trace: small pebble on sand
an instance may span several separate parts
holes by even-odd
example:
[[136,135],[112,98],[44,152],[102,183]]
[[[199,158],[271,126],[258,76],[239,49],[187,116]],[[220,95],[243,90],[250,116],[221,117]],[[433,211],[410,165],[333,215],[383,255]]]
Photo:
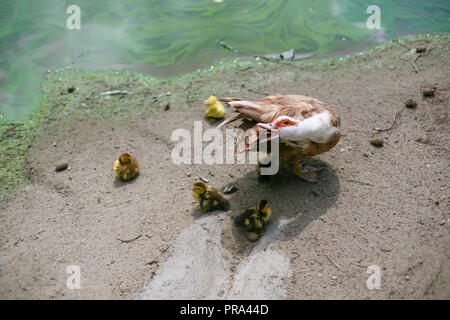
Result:
[[417,102],[412,99],[408,99],[405,104],[406,108],[408,108],[413,109],[417,107]]
[[62,171],[66,170],[68,168],[68,164],[69,163],[66,162],[58,164],[55,168],[55,171],[59,172]]
[[370,139],[370,143],[374,146],[378,147],[382,147],[384,145],[384,141],[382,139],[376,138],[371,140]]
[[426,97],[434,97],[435,95],[435,93],[436,89],[434,88],[428,88],[424,90],[423,91],[423,96]]
[[206,183],[210,182],[209,181],[208,179],[203,177],[199,177],[199,179]]

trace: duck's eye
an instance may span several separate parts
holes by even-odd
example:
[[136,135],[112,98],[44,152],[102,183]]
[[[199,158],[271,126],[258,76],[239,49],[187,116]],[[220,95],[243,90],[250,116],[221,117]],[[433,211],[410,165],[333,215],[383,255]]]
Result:
[[284,121],[284,124],[287,125],[290,123],[288,121]]

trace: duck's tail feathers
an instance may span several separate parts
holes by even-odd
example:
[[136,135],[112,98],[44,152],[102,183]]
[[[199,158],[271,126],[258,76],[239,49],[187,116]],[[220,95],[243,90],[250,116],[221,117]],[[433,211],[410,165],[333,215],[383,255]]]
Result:
[[232,122],[238,120],[238,119],[244,117],[240,114],[236,114],[238,115],[235,115],[222,122],[222,123],[216,128],[219,129],[224,126],[227,125],[227,124]]
[[233,101],[240,101],[243,99],[231,97],[226,97],[224,98],[218,98],[218,100],[222,102],[229,103]]

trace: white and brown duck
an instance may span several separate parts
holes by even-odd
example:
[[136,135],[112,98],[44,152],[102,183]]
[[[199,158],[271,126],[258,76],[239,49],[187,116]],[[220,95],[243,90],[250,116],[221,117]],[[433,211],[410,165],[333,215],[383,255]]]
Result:
[[[302,165],[300,161],[328,151],[336,145],[341,138],[340,119],[335,110],[315,98],[299,95],[284,95],[278,94],[263,98],[255,102],[232,98],[219,99],[235,108],[238,114],[224,121],[219,127],[240,119],[242,123],[238,126],[245,131],[261,128],[268,130],[271,134],[269,139],[280,138],[280,157],[289,163],[293,164],[293,171],[296,176],[303,180],[310,182],[318,181],[305,175],[319,171],[315,169],[307,171],[302,170]],[[249,135],[244,133],[240,135],[236,143],[236,153],[243,152],[252,148],[258,140],[257,135]]]

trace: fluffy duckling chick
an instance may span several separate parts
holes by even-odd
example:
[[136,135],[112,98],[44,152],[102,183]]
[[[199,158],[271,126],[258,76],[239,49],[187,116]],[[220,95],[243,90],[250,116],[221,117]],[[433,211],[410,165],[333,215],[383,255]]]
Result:
[[207,118],[212,122],[216,121],[215,120],[224,118],[225,114],[225,109],[222,103],[214,96],[210,96],[204,103],[205,103],[206,109],[205,113]]
[[259,200],[257,206],[248,208],[238,217],[236,221],[238,225],[244,226],[247,230],[246,234],[247,238],[251,241],[256,241],[265,234],[267,223],[270,218],[272,213],[267,200]]
[[113,167],[113,171],[115,172],[117,178],[121,179],[123,181],[128,181],[134,178],[139,172],[139,166],[137,161],[131,155],[127,153],[122,153],[119,157],[114,163]]
[[217,190],[209,186],[202,182],[198,182],[193,185],[193,190],[192,194],[195,200],[199,203],[200,207],[203,212],[209,212],[215,210],[229,210],[229,203],[227,199]]

